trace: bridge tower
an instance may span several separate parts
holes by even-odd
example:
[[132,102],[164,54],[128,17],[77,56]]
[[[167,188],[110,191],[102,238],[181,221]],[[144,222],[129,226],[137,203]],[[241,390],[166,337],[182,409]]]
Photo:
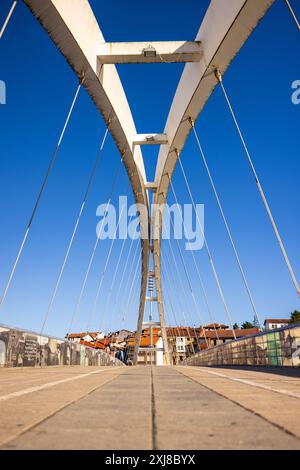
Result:
[[[171,362],[170,357],[167,334],[162,293],[160,255],[161,227],[161,223],[157,232],[154,221],[157,220],[157,211],[154,210],[152,216],[148,218],[149,222],[149,230],[148,234],[150,239],[148,250],[148,262],[147,285],[146,289],[141,289],[140,307],[143,306],[142,310],[139,314],[134,350],[131,351],[130,358],[133,364],[138,364],[138,358],[139,352],[149,353],[150,359],[150,365],[155,364],[155,357],[157,352],[163,352],[163,365],[170,365]],[[150,343],[148,347],[141,347],[141,338],[143,330],[148,330],[150,335]],[[149,193],[152,192],[153,200],[156,190],[156,184],[146,182],[145,187],[148,193],[148,200],[150,200]],[[156,347],[153,341],[154,335],[154,330],[158,331],[162,339],[162,347]],[[158,236],[159,240],[158,248],[154,246],[154,241]],[[160,221],[162,214],[158,210]],[[157,143],[153,140],[152,145]]]
[[[155,365],[156,361],[155,360],[156,353],[161,352],[163,353],[163,365],[170,365],[170,358],[165,320],[164,309],[161,292],[160,282],[157,279],[157,267],[155,267],[155,262],[153,254],[153,245],[150,245],[148,281],[145,299],[145,306],[142,321],[138,323],[134,349],[131,353],[130,358],[133,364],[138,364],[138,356],[140,352],[149,353],[147,357],[150,357],[149,363]],[[144,330],[149,330],[150,340],[150,344],[146,347],[141,346],[141,338]],[[154,333],[157,329],[162,339],[162,347],[156,347],[154,343]]]

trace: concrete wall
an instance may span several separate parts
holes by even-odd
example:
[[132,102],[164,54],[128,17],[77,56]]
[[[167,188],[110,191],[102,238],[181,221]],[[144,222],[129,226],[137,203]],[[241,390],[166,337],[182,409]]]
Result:
[[286,366],[295,367],[300,366],[300,325],[299,323],[292,327],[287,327],[274,331],[266,332],[226,343],[198,353],[184,361],[185,365],[200,366],[237,365],[262,366]]
[[122,362],[105,352],[95,350],[79,344],[75,344],[61,339],[45,336],[41,336],[36,333],[21,330],[0,325],[0,367],[27,367],[44,366],[67,365],[98,366],[104,366],[124,365]]

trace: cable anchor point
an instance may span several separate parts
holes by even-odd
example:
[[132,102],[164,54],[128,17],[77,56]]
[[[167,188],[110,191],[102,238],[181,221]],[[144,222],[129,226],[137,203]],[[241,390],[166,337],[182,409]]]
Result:
[[189,117],[188,120],[192,128],[194,128],[195,124],[195,120],[191,117]]
[[[166,176],[168,177],[169,181],[171,181],[171,176],[169,172],[166,172],[165,175]],[[163,194],[165,193],[160,193]]]
[[85,81],[85,73],[86,72],[82,71],[79,76],[79,84],[82,85],[83,85],[83,84]]
[[221,82],[222,84],[222,75],[220,71],[218,70],[220,69],[215,69],[214,74],[215,72],[215,76],[220,84]]

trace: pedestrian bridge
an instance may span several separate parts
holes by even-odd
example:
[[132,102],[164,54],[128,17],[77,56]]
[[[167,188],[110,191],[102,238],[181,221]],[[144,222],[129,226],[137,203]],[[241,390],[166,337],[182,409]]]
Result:
[[[127,195],[131,186],[137,209],[137,216],[140,229],[140,242],[132,252],[132,243],[125,249],[125,239],[119,254],[115,254],[118,223],[97,282],[91,307],[85,308],[85,318],[80,320],[80,326],[86,321],[86,327],[80,331],[89,331],[100,315],[102,324],[115,321],[119,310],[125,310],[120,321],[125,322],[130,313],[136,318],[136,335],[130,359],[130,363],[137,364],[143,329],[150,328],[152,348],[153,329],[158,327],[161,332],[164,362],[170,366],[172,353],[167,336],[166,325],[173,326],[173,331],[182,324],[195,325],[195,320],[203,325],[203,314],[199,298],[207,310],[206,314],[213,325],[220,314],[212,311],[206,283],[201,272],[202,266],[188,243],[186,247],[191,256],[189,263],[176,236],[177,256],[168,238],[169,251],[163,238],[165,209],[169,192],[173,194],[177,207],[179,202],[173,179],[175,168],[180,169],[196,219],[196,226],[200,229],[203,246],[221,307],[235,340],[234,319],[217,265],[209,243],[181,157],[181,153],[190,133],[194,134],[196,147],[203,162],[241,279],[257,328],[262,327],[262,320],[227,217],[196,128],[196,121],[217,86],[220,91],[253,177],[284,262],[298,301],[300,290],[293,264],[288,255],[234,109],[223,76],[258,24],[274,4],[274,0],[211,0],[194,41],[179,41],[107,43],[88,0],[67,1],[63,0],[23,0],[25,4],[44,29],[70,66],[79,81],[45,177],[42,182],[25,230],[3,288],[0,304],[0,315],[4,308],[20,264],[50,178],[76,105],[80,91],[84,86],[104,120],[106,128],[96,160],[93,166],[81,204],[62,259],[46,310],[41,315],[40,337],[46,335],[56,302],[78,233],[108,134],[112,136],[122,159],[115,174],[106,174],[101,177],[113,181],[104,215],[108,213],[114,192],[119,186],[118,178],[121,167],[125,167],[128,178]],[[116,66],[120,64],[168,63],[181,62],[185,64],[169,113],[164,130],[142,134],[138,133]],[[101,239],[97,230],[97,236],[83,274],[74,308],[70,308],[67,330],[69,335],[83,308]],[[143,154],[144,148],[159,147],[154,180],[148,181]],[[204,328],[203,337],[197,337],[195,352],[210,347]],[[1,40],[18,2],[14,1],[0,32]],[[125,306],[119,307],[119,296],[124,292],[129,294]],[[297,24],[297,18],[289,2],[285,3]],[[105,297],[106,303],[102,301],[101,314],[97,315],[100,301]],[[188,233],[182,213],[180,222]],[[100,233],[105,223],[105,216],[101,222]],[[108,292],[104,293],[104,285],[108,284]],[[179,262],[184,270],[178,271]]]
[[[24,252],[34,228],[41,201],[47,194],[48,184],[71,122],[80,92],[84,88],[102,117],[105,125],[95,162],[92,168],[61,259],[45,310],[40,313],[40,329],[36,334],[16,329],[0,329],[0,366],[0,387],[0,449],[300,449],[299,324],[282,330],[240,339],[236,337],[234,324],[236,320],[230,306],[216,259],[196,207],[196,202],[181,155],[190,134],[205,170],[243,288],[258,329],[262,330],[262,320],[249,279],[253,278],[244,265],[199,133],[196,122],[216,88],[219,92],[260,199],[287,276],[295,294],[295,301],[299,302],[300,291],[295,264],[288,254],[280,229],[265,192],[263,181],[259,176],[226,82],[226,73],[257,26],[276,2],[272,0],[211,0],[194,41],[172,41],[106,42],[97,19],[88,0],[25,0],[17,4],[31,13],[55,45],[71,68],[77,83],[45,175],[40,184],[6,277],[1,283],[0,317],[10,296]],[[109,324],[120,315],[120,325],[130,314],[135,318],[136,332],[128,367],[106,353],[68,343],[51,336],[48,328],[75,244],[109,133],[118,151],[119,164],[113,172],[102,174],[102,183],[109,181],[106,214],[115,193],[121,194],[120,171],[126,169],[127,195],[131,192],[136,206],[141,237],[137,243],[123,244],[117,255],[114,236],[105,257],[101,257],[101,271],[92,289],[88,289],[101,239],[97,236],[90,249],[83,271],[79,273],[79,290],[68,312],[60,311],[60,321],[67,320],[67,336],[78,323],[85,332],[101,318],[101,324]],[[219,314],[212,310],[201,264],[192,250],[189,259],[178,241],[163,240],[165,206],[170,193],[176,204],[180,203],[174,181],[175,169],[179,171],[201,234],[212,281],[224,316],[235,340],[210,349],[204,330],[189,358],[175,366],[166,330],[169,325],[174,333],[183,324],[195,324],[205,325],[199,302],[200,297],[210,322],[215,326]],[[183,63],[183,71],[163,129],[148,129],[138,132],[117,68],[121,64],[164,64]],[[137,366],[144,328],[150,329],[151,341],[148,353],[156,353],[152,341],[154,328],[158,328],[161,335],[164,367]],[[17,2],[13,1],[0,33],[0,49],[3,36],[17,34],[12,25]],[[158,149],[154,178],[148,178],[144,157],[149,146]],[[290,3],[286,0],[288,10],[299,29],[297,17]],[[92,307],[84,307],[85,296],[92,291]],[[121,310],[119,301],[124,293],[126,300]],[[256,270],[265,268],[263,262]]]

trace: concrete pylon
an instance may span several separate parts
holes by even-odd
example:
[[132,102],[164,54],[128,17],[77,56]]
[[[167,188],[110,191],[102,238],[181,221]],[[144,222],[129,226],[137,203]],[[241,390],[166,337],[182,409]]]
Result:
[[[143,329],[150,328],[150,338],[153,338],[153,328],[158,328],[161,332],[163,343],[163,348],[164,362],[166,365],[170,365],[170,358],[165,320],[164,310],[162,296],[160,270],[158,273],[158,265],[156,264],[153,250],[153,246],[151,246],[149,252],[149,259],[152,255],[154,268],[152,271],[149,267],[148,277],[148,290],[150,295],[149,296],[146,290],[144,301],[140,303],[145,305],[150,304],[150,313],[149,322],[145,318],[145,309],[139,316],[133,357],[132,361],[135,366],[138,362],[138,355],[141,350],[145,352],[154,353],[160,351],[151,343],[150,348],[141,348],[140,346],[142,333]],[[153,321],[152,307],[156,303],[159,316],[159,321]],[[149,290],[149,284],[150,283],[151,287]],[[154,291],[156,295],[152,295]],[[150,267],[150,259],[149,261],[149,265]]]

